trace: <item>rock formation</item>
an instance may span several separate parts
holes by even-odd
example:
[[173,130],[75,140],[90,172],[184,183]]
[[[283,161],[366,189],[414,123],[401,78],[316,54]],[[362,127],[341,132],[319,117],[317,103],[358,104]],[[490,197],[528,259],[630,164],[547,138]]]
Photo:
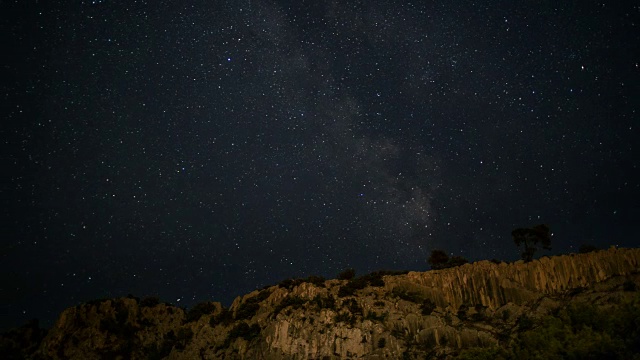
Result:
[[352,280],[307,280],[289,281],[238,297],[227,310],[218,303],[201,304],[188,311],[149,299],[124,298],[96,301],[66,309],[45,336],[34,336],[35,330],[18,330],[3,335],[1,345],[4,352],[20,358],[47,359],[200,359],[319,359],[446,358],[454,356],[460,349],[498,345],[509,339],[518,327],[523,314],[534,318],[543,316],[574,301],[601,303],[631,295],[629,291],[623,291],[623,284],[640,284],[640,249],[612,249],[604,251],[542,258],[529,263],[519,261],[511,264],[482,261],[449,269],[399,274],[377,273]]

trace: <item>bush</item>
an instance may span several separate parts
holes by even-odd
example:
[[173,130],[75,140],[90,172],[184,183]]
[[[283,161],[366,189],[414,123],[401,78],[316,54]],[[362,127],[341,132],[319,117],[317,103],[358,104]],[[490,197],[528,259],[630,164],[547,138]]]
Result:
[[260,307],[260,305],[256,303],[247,301],[241,304],[240,305],[236,311],[235,315],[235,319],[238,320],[250,319],[251,318],[256,314]]
[[457,313],[457,317],[461,320],[466,320],[467,318],[467,314],[469,307],[470,306],[466,304],[462,304],[459,308]]
[[440,250],[433,250],[431,255],[428,260],[430,265],[433,270],[438,270],[460,266],[468,263],[468,260],[460,256],[453,256],[450,258],[444,251]]
[[448,263],[449,259],[449,257],[444,251],[440,250],[433,250],[429,258],[428,257],[428,262],[431,266],[431,268],[435,270],[442,269],[446,268],[446,264]]
[[584,244],[579,247],[579,253],[583,254],[592,252],[599,251],[600,249],[592,245],[586,244]]
[[258,336],[261,330],[260,326],[258,324],[254,324],[250,326],[244,321],[238,324],[232,328],[228,335],[228,337],[235,339],[236,338],[243,338],[248,341],[252,340]]
[[448,265],[449,268],[453,267],[457,267],[468,263],[468,260],[460,256],[454,256],[450,258]]
[[472,319],[475,321],[481,321],[486,319],[486,307],[481,304],[476,304],[474,307],[474,308],[476,312],[473,314]]
[[338,294],[339,297],[353,296],[357,290],[361,290],[368,286],[381,287],[385,285],[383,278],[383,276],[390,276],[404,274],[408,273],[408,271],[378,271],[355,278],[351,278],[348,283],[340,287]]
[[273,312],[274,317],[278,315],[282,310],[288,307],[292,307],[290,308],[295,309],[301,308],[305,304],[308,302],[298,296],[287,296],[276,306]]
[[279,287],[284,288],[291,290],[296,287],[304,283],[310,283],[316,286],[321,287],[325,287],[325,278],[321,276],[312,275],[306,278],[292,278],[286,279],[282,281],[278,284]]
[[155,306],[160,304],[160,301],[158,297],[154,296],[148,296],[150,297],[146,297],[140,301],[140,306],[143,307],[155,307]]
[[510,355],[507,351],[500,348],[494,347],[489,348],[474,348],[466,349],[462,350],[458,357],[456,357],[456,360],[500,360],[511,359]]
[[377,343],[378,348],[384,348],[386,345],[386,339],[384,338],[380,338],[378,341],[378,345]]
[[226,326],[233,322],[233,318],[232,314],[228,309],[223,307],[220,313],[216,315],[211,317],[209,323],[211,327],[214,327],[220,324]]
[[348,312],[342,312],[335,315],[334,320],[337,323],[342,322],[353,325],[355,322],[356,317]]
[[303,283],[303,279],[296,279],[290,278],[282,281],[277,285],[281,288],[284,288],[290,290]]
[[338,274],[338,279],[341,280],[350,280],[354,278],[356,273],[354,268],[349,268],[345,270]]
[[205,315],[210,314],[216,310],[215,303],[209,302],[204,302],[196,305],[189,310],[186,315],[185,321],[186,323],[198,321],[201,317]]
[[247,301],[251,301],[257,303],[261,302],[265,300],[271,295],[271,291],[268,291],[262,290],[254,297],[247,300]]
[[393,276],[400,275],[408,273],[408,271],[395,271],[381,270],[364,275],[359,278],[359,280],[367,284],[368,286],[381,287],[385,285],[383,278],[385,276]]
[[311,300],[311,303],[320,309],[335,309],[336,303],[335,299],[332,295],[327,296],[317,295]]
[[384,322],[386,319],[388,315],[386,312],[379,315],[374,311],[369,311],[364,319],[378,322]]
[[518,331],[526,331],[532,328],[534,324],[533,320],[530,318],[525,314],[523,315],[522,315],[517,319],[516,324],[518,327]]
[[430,299],[426,299],[422,302],[421,307],[421,311],[423,315],[430,315],[436,308],[436,304]]
[[341,297],[349,296],[353,296],[357,290],[364,289],[368,285],[367,278],[356,278],[352,279],[345,285],[341,286],[338,292],[338,296]]
[[312,275],[305,279],[302,280],[306,280],[304,281],[319,287],[324,287],[326,279],[324,278],[325,277]]
[[250,341],[256,338],[260,335],[261,329],[258,324],[254,324],[250,326],[245,322],[243,321],[233,327],[229,332],[223,344],[220,348],[227,348],[230,346],[231,342],[238,338],[243,338],[248,341]]
[[184,327],[179,329],[176,335],[175,339],[176,341],[174,345],[178,350],[184,350],[193,337],[193,332],[191,328],[187,327]]
[[420,294],[416,292],[412,292],[405,289],[402,289],[398,287],[394,287],[392,291],[392,295],[401,299],[412,302],[417,303],[422,303],[424,300],[421,294]]
[[502,320],[506,322],[510,317],[510,311],[507,309],[505,309],[502,313],[501,318],[502,316]]
[[237,320],[250,319],[256,314],[260,307],[259,303],[263,301],[269,297],[271,293],[270,291],[265,291],[263,290],[253,297],[249,298],[243,303],[240,305],[236,311],[235,318]]
[[632,280],[628,280],[623,283],[623,290],[626,291],[632,292],[637,290],[637,286],[636,286],[635,282],[631,281]]
[[348,309],[351,314],[356,315],[356,314],[363,315],[363,310],[361,306],[359,305],[355,299],[350,299],[346,301],[345,301],[343,305]]

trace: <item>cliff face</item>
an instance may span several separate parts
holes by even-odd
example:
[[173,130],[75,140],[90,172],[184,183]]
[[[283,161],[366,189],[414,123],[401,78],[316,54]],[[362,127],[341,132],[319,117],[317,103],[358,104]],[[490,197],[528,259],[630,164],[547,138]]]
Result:
[[[611,249],[587,254],[560,256],[510,264],[484,261],[443,270],[392,275],[378,274],[349,282],[337,280],[285,283],[238,297],[228,310],[217,303],[203,304],[189,311],[164,304],[130,298],[99,301],[67,309],[35,350],[23,350],[22,354],[33,358],[66,359],[94,359],[105,358],[162,359],[271,359],[398,358],[404,356],[411,358],[447,357],[462,348],[495,345],[508,339],[518,327],[520,315],[541,316],[576,300],[602,304],[634,295],[622,289],[623,282],[640,284],[640,249]],[[10,340],[5,336],[3,346]]]
[[556,294],[568,290],[586,287],[614,276],[629,274],[639,269],[640,249],[617,249],[613,248],[606,251],[541,258],[528,263],[521,261],[511,264],[502,263],[496,264],[489,261],[482,261],[472,264],[468,264],[455,268],[437,271],[409,273],[405,279],[397,278],[401,282],[406,279],[406,286],[412,287],[423,293],[435,301],[438,306],[457,308],[464,303],[473,304],[481,304],[491,309],[496,309],[508,303],[523,304],[545,295]]

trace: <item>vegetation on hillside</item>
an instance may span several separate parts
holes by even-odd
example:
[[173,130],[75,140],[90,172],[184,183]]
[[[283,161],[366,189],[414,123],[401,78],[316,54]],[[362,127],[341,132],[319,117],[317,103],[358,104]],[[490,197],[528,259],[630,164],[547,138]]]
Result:
[[606,306],[599,306],[589,303],[574,303],[536,322],[532,322],[526,329],[520,332],[511,340],[502,347],[482,348],[475,348],[462,351],[456,359],[463,360],[504,360],[519,359],[523,360],[544,359],[640,359],[640,295],[636,295],[632,300]]

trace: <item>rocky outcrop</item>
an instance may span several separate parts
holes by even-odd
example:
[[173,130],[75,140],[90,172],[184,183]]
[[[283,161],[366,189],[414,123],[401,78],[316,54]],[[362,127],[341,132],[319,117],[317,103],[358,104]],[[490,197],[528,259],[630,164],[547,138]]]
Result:
[[[97,301],[65,310],[44,338],[22,353],[38,359],[89,359],[110,358],[133,359],[339,359],[352,358],[372,359],[391,358],[446,358],[467,347],[488,347],[508,340],[519,327],[521,315],[540,317],[574,301],[604,302],[632,295],[622,287],[640,283],[640,249],[612,249],[606,251],[544,258],[529,263],[517,262],[510,264],[484,261],[444,270],[387,275],[380,273],[349,281],[331,280],[290,281],[239,297],[226,310],[218,303],[201,304],[188,311],[155,301],[128,298]],[[6,335],[2,342],[15,345],[19,335],[13,334],[10,340]]]
[[620,249],[612,248],[606,251],[541,258],[528,263],[518,261],[512,264],[502,263],[498,264],[488,261],[482,261],[449,269],[424,272],[410,272],[405,279],[399,277],[396,281],[388,283],[388,287],[396,286],[400,283],[424,294],[435,301],[439,306],[457,309],[463,304],[481,304],[491,309],[496,309],[508,303],[523,304],[539,298],[544,295],[555,294],[578,288],[586,287],[614,276],[627,275],[639,270],[640,249]]

